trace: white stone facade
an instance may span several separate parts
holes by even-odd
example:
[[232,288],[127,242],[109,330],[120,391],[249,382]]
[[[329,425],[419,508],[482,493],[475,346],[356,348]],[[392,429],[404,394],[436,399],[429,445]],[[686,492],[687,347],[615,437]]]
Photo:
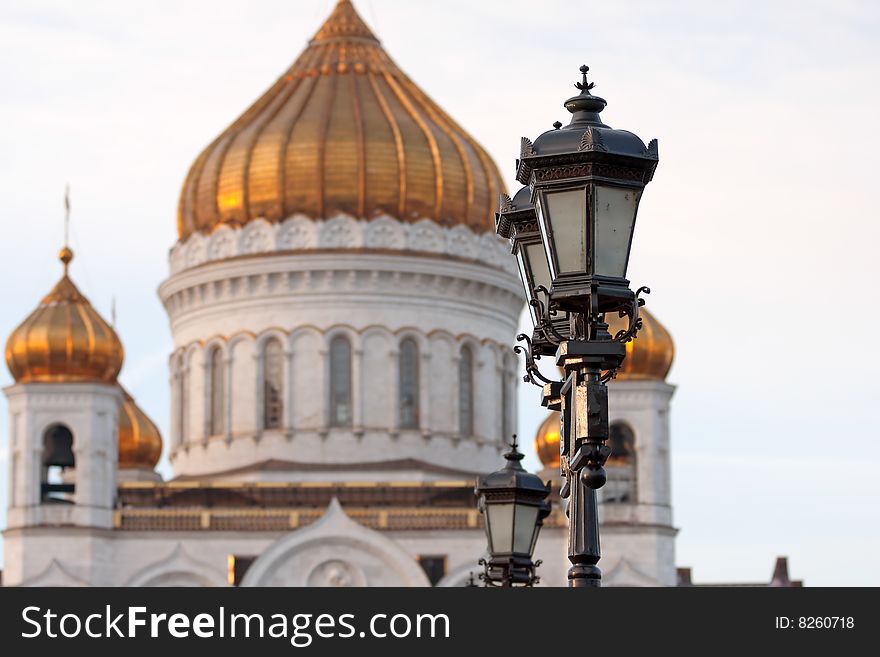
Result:
[[[87,383],[28,383],[7,387],[5,391],[9,403],[10,447],[9,507],[6,526],[12,528],[35,525],[58,524],[98,527],[110,527],[117,479],[117,428],[121,394],[117,386]],[[50,506],[40,504],[43,444],[47,430],[56,425],[63,425],[71,431],[76,464],[75,470],[67,475],[75,486],[74,505]]]
[[[384,217],[367,222],[346,217],[317,222],[298,216],[276,224],[256,220],[240,229],[224,226],[207,236],[196,234],[171,250],[171,276],[160,287],[175,342],[169,360],[172,397],[169,448],[175,476],[197,487],[252,485],[393,487],[442,484],[451,477],[467,488],[470,474],[497,470],[506,434],[516,430],[516,387],[521,366],[510,349],[522,304],[521,289],[507,245],[493,235],[476,235],[464,227],[445,228],[426,220],[411,224]],[[418,559],[426,555],[444,559],[445,573],[438,586],[463,586],[485,552],[487,542],[471,508],[467,528],[374,529],[360,523],[333,500],[320,520],[285,531],[217,529],[205,509],[201,528],[126,529],[117,502],[116,440],[120,394],[116,385],[20,384],[5,390],[10,402],[10,505],[5,540],[4,584],[34,586],[227,586],[227,561],[234,555],[255,559],[240,586],[429,586]],[[610,387],[611,421],[624,421],[635,433],[635,458],[627,481],[632,493],[624,503],[606,500],[601,506],[604,584],[624,586],[675,585],[674,532],[671,510],[668,413],[673,387],[661,381],[614,381]],[[61,505],[40,504],[42,435],[54,423],[64,423],[74,434],[76,503]],[[537,544],[543,586],[565,586],[568,566],[564,511],[557,505]],[[340,335],[350,344],[350,418],[340,425],[332,419],[331,348]],[[406,340],[417,347],[415,420],[402,422],[401,346]],[[461,361],[464,348],[472,356],[472,427],[462,431]],[[268,371],[281,390],[267,427]],[[271,340],[280,346],[280,363],[267,365],[266,347]],[[156,486],[147,472],[125,485]],[[286,467],[261,468],[272,461]]]
[[4,584],[32,586],[228,586],[227,563],[230,555],[254,555],[259,557],[246,574],[241,586],[430,586],[429,582],[418,562],[419,555],[444,555],[447,559],[447,574],[438,586],[462,586],[471,572],[478,573],[477,559],[485,554],[485,535],[482,530],[432,532],[428,531],[380,532],[363,527],[331,505],[321,520],[307,527],[284,534],[269,532],[134,532],[87,530],[71,528],[36,528],[8,531],[6,541],[25,539],[30,552],[15,561],[24,567],[4,570]]
[[[172,275],[159,290],[169,315],[176,349],[170,360],[172,395],[171,459],[177,475],[213,475],[271,459],[310,463],[344,463],[411,458],[466,472],[483,472],[496,466],[505,428],[511,433],[515,427],[517,363],[511,347],[522,303],[521,289],[504,242],[492,234],[478,236],[460,225],[449,230],[427,220],[410,225],[384,216],[366,223],[342,216],[323,222],[294,217],[282,223],[253,222],[240,229],[222,227],[209,236],[194,235],[171,252]],[[343,336],[351,343],[351,419],[346,426],[331,426],[328,351],[335,337]],[[272,338],[283,346],[283,419],[278,427],[267,428],[264,419],[264,346]],[[399,346],[407,338],[418,345],[418,423],[401,428],[399,406]],[[473,355],[474,422],[472,430],[463,436],[458,408],[460,356],[466,346]],[[210,360],[215,349],[221,349],[226,389],[222,432],[212,433],[210,426]]]
[[[84,534],[90,534],[92,529],[111,528],[117,481],[117,449],[118,415],[122,397],[118,386],[88,383],[27,383],[10,386],[4,390],[9,402],[10,449],[9,470],[9,498],[4,543],[5,557],[4,580],[13,583],[23,580],[28,565],[47,562],[53,556],[71,556],[66,545],[53,541],[45,545],[32,542],[26,528],[61,526],[86,529]],[[75,486],[70,504],[43,504],[42,487],[46,476],[43,464],[44,441],[48,430],[61,424],[72,433],[75,468],[65,473],[65,480]],[[100,565],[103,554],[91,538],[81,545],[77,561],[87,570]]]

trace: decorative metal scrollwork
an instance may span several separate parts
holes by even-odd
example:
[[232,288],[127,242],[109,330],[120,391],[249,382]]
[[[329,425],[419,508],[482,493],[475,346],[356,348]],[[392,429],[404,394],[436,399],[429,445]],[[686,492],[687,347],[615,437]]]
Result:
[[603,383],[606,383],[611,380],[617,377],[618,370],[616,369],[604,371],[599,380]]
[[[484,572],[478,575],[479,579],[484,583],[484,587],[500,587],[512,585],[510,570],[503,566],[496,565],[492,568],[486,559],[480,558],[477,565],[483,566]],[[522,586],[531,587],[540,582],[540,576],[536,574],[536,569],[542,565],[542,560],[537,560],[527,568],[526,572],[528,579],[520,584]]]
[[[531,339],[525,334],[518,334],[516,337],[517,342],[525,342],[527,346],[517,345],[512,348],[515,353],[524,355],[526,373],[523,377],[523,381],[529,382],[538,387],[543,387],[543,383],[552,383],[552,381],[541,374],[536,363],[540,356],[533,356]],[[537,383],[536,378],[542,382],[542,383]]]
[[537,315],[540,321],[537,329],[548,342],[556,346],[569,338],[560,334],[553,326],[553,319],[557,314],[558,311],[541,301],[539,295],[543,294],[548,300],[550,295],[549,292],[545,286],[539,285],[533,291],[533,297],[529,302],[537,311]]
[[[535,331],[549,343],[556,346],[569,339],[585,339],[579,334],[587,332],[587,326],[605,326],[601,321],[602,316],[595,307],[582,315],[582,322],[572,336],[561,335],[556,329],[553,320],[558,311],[541,299],[549,299],[549,292],[545,286],[537,286],[529,303],[535,310],[539,321]],[[618,312],[620,317],[629,316],[628,327],[619,331],[611,339],[616,342],[626,343],[636,338],[643,325],[643,320],[640,316],[639,309],[646,304],[642,294],[650,294],[650,288],[643,286],[636,291],[630,308]],[[535,354],[530,337],[520,333],[516,338],[518,342],[525,342],[526,346],[517,345],[512,349],[515,353],[524,355],[526,373],[522,380],[538,387],[553,382],[541,374],[536,362],[541,356]],[[617,377],[617,369],[603,371],[600,382],[605,383]]]
[[643,294],[650,294],[650,288],[642,285],[636,292],[631,309],[627,312],[621,311],[619,316],[629,315],[630,319],[628,328],[618,331],[613,340],[619,342],[626,343],[636,338],[638,331],[643,327],[643,320],[639,316],[639,309],[645,305],[645,300],[640,296]]

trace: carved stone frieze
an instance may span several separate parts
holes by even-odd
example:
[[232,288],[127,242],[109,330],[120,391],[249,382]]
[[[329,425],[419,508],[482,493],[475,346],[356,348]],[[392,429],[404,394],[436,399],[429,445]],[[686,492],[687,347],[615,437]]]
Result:
[[325,249],[360,249],[438,254],[479,261],[515,273],[515,264],[509,255],[505,241],[492,233],[478,234],[462,224],[446,228],[427,218],[413,223],[400,221],[389,216],[381,216],[369,221],[357,219],[346,215],[339,215],[325,221],[316,221],[301,215],[295,215],[282,222],[252,221],[242,227],[231,224],[221,225],[209,234],[195,233],[171,249],[170,265],[171,275],[211,262],[258,254]]

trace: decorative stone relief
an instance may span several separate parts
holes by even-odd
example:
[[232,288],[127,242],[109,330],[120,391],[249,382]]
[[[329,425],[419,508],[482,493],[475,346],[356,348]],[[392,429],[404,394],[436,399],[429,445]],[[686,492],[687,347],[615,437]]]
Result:
[[250,222],[243,227],[227,224],[219,226],[210,234],[195,233],[185,241],[177,244],[170,252],[169,260],[171,275],[208,262],[233,258],[239,256],[282,251],[319,249],[357,249],[362,248],[444,254],[477,261],[516,274],[515,259],[510,256],[507,241],[492,233],[476,234],[464,226],[444,227],[429,219],[423,219],[414,223],[402,222],[385,214],[367,222],[342,214],[325,221],[314,221],[302,215],[295,215],[278,224],[260,220]]
[[446,252],[452,255],[467,259],[477,259],[479,255],[479,244],[474,233],[464,226],[459,225],[449,230],[447,238],[447,247]]
[[[229,258],[238,255],[238,245],[235,233],[236,231],[228,226],[222,226],[207,238],[208,246],[206,260],[217,260]],[[193,259],[187,259],[189,263]]]
[[338,216],[324,222],[319,233],[319,246],[323,248],[357,248],[363,245],[363,230],[356,220],[352,218],[344,216]]
[[335,497],[321,519],[303,528],[290,532],[268,547],[249,568],[241,583],[242,587],[283,586],[431,586],[426,575],[415,559],[398,544],[381,533],[363,526],[348,517]]
[[182,260],[187,268],[196,266],[204,262],[208,259],[214,259],[217,257],[208,254],[207,249],[208,245],[206,239],[200,233],[192,236],[194,239],[188,240],[188,248],[183,253]]
[[362,571],[350,563],[335,559],[331,559],[320,564],[313,569],[306,578],[308,587],[362,587],[366,585],[366,579]]
[[298,215],[288,219],[281,224],[274,227],[278,234],[278,239],[277,243],[280,250],[299,250],[316,248],[318,244],[317,227],[313,221],[302,215]]
[[246,254],[251,254],[268,252],[274,250],[275,244],[275,233],[271,225],[267,222],[258,220],[247,224],[241,231],[242,234],[241,239],[240,252]]
[[400,222],[386,216],[382,216],[368,223],[365,228],[365,246],[368,248],[373,248],[404,249],[406,245],[406,235]]
[[445,241],[444,229],[431,220],[423,219],[411,226],[409,233],[409,250],[433,253],[440,253],[444,251],[446,246]]

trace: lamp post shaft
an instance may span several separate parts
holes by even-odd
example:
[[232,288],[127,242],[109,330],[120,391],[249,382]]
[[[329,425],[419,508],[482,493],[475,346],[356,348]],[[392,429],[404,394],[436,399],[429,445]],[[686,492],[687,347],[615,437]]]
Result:
[[569,534],[569,559],[572,564],[568,572],[569,587],[601,587],[601,571],[597,564],[601,556],[599,534],[597,492],[583,484],[578,477],[571,487]]
[[[620,347],[614,347],[604,323],[598,320],[598,314],[591,314],[585,321],[586,333],[593,342],[593,356],[577,359],[566,368],[574,372],[562,403],[566,410],[562,417],[569,418],[561,432],[568,432],[567,447],[569,510],[569,559],[572,564],[568,572],[569,587],[601,587],[601,571],[597,564],[601,557],[599,530],[597,491],[605,482],[604,462],[609,450],[604,446],[608,435],[608,404],[607,389],[602,379],[602,368],[599,364],[608,354],[602,353],[602,345],[618,351]],[[566,348],[567,353],[576,348]]]

